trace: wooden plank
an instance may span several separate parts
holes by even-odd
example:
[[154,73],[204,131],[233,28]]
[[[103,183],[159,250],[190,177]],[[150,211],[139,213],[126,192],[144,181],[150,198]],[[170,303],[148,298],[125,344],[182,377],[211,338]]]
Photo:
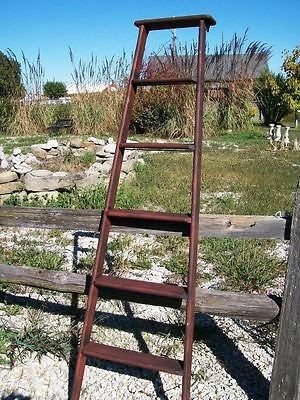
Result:
[[[260,216],[238,215],[222,215],[200,214],[200,237],[220,237],[243,238],[276,239],[289,239],[290,235],[290,231],[291,217]],[[93,210],[80,210],[53,208],[3,207],[0,207],[0,226],[2,226],[55,229],[67,230],[98,231],[99,227],[101,211]],[[162,235],[180,235],[180,233],[175,231],[170,231],[141,229],[116,226],[111,229],[120,232],[157,234]]]
[[300,305],[300,212],[300,189],[298,189],[292,225],[288,264],[285,289],[276,350],[271,383],[271,387],[269,400],[300,400]]
[[[200,312],[205,313],[242,319],[262,321],[270,321],[277,317],[279,313],[279,308],[276,302],[267,296],[263,295],[258,295],[226,292],[215,290],[196,288],[196,312]],[[90,280],[89,276],[69,272],[44,270],[29,267],[0,264],[0,281],[7,283],[19,284],[57,291],[83,294],[87,293]],[[101,296],[105,298],[114,298],[146,304],[158,304],[174,308],[185,308],[185,301],[178,299],[173,299],[161,297],[143,295],[136,293],[126,291],[101,288]]]

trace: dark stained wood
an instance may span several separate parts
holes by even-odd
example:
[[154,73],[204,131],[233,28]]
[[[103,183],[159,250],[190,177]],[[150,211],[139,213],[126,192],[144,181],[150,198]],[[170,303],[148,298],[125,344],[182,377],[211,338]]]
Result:
[[292,225],[287,274],[286,279],[286,283],[280,320],[280,324],[272,376],[269,400],[300,400],[300,189],[298,189]]
[[193,151],[194,149],[194,144],[190,143],[171,143],[145,142],[133,143],[129,142],[127,143],[122,143],[120,144],[120,148],[129,149],[144,150],[153,151],[159,151],[163,150],[168,151],[176,150],[181,151]]
[[85,345],[83,351],[85,355],[108,361],[129,365],[130,366],[144,368],[156,371],[160,371],[173,374],[179,375],[183,375],[182,366],[182,362],[178,360],[154,355],[147,353],[138,352],[110,346],[93,342],[89,342],[89,343]]
[[197,82],[197,81],[191,78],[187,78],[181,77],[183,78],[157,78],[139,79],[135,79],[132,81],[133,85],[138,86],[157,86],[162,85],[160,86],[169,85],[188,85],[193,84],[194,86]]
[[136,292],[140,294],[140,296],[146,295],[155,296],[161,296],[163,292],[164,297],[176,298],[183,299],[187,299],[187,291],[186,287],[182,287],[177,285],[173,285],[164,283],[160,283],[144,281],[140,280],[128,279],[117,277],[101,275],[95,279],[95,285],[100,287],[104,287],[114,289],[126,291]]
[[[267,296],[263,295],[235,293],[208,289],[203,289],[198,287],[196,290],[196,312],[207,313],[213,315],[217,315],[249,320],[263,321],[267,322],[272,320],[278,316],[280,310],[276,302]],[[29,267],[0,264],[0,282],[24,285],[68,293],[87,294],[91,276],[62,271],[57,271],[43,270]],[[101,298],[109,298],[120,299],[144,304],[161,305],[173,308],[185,308],[185,301],[163,297],[163,292],[161,297],[143,295],[125,290],[108,289],[103,287],[101,290]]]
[[207,27],[215,25],[216,23],[215,19],[212,16],[204,14],[204,15],[179,16],[175,17],[167,18],[152,19],[138,20],[133,23],[138,27],[143,25],[149,30],[173,29],[179,28],[192,27],[199,27],[201,20],[204,20]]
[[[0,209],[0,227],[20,227],[71,230],[90,231],[95,232],[99,230],[101,210],[81,210],[56,208],[12,207],[2,206]],[[201,237],[220,237],[243,238],[276,239],[290,239],[290,217],[259,216],[239,215],[222,215],[200,214],[200,227]],[[113,226],[112,231],[135,233],[144,233],[164,235],[182,235],[177,231],[169,231],[141,228],[137,228],[121,226]]]

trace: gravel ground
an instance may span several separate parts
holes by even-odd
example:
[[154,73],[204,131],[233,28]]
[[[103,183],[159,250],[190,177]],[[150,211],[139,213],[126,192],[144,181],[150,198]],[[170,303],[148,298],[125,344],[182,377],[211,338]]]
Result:
[[[275,330],[248,323],[225,318],[200,315],[196,321],[196,337],[194,343],[193,354],[191,399],[214,400],[260,400],[267,399],[268,389],[274,353],[274,342]],[[107,344],[182,359],[182,315],[180,311],[157,307],[117,301],[100,301],[98,305],[93,334],[93,338]],[[85,371],[81,399],[140,400],[152,399],[169,400],[179,400],[181,391],[181,378],[173,375],[113,365],[109,363],[90,359]],[[34,352],[24,357],[11,368],[0,364],[0,390],[1,400],[67,400],[74,362],[69,362],[72,357],[66,360],[59,359],[51,354],[43,355],[39,360]],[[0,328],[8,326],[19,331],[29,324],[39,323],[49,332],[68,332],[72,323],[74,330],[74,317],[65,314],[66,309],[71,303],[70,295],[27,289],[26,291],[4,296],[0,303]],[[162,281],[166,276],[166,271],[157,268],[148,272],[148,279]],[[10,303],[24,302],[24,298],[28,304],[15,315],[11,315],[7,309]],[[94,245],[95,239],[85,238],[84,242],[80,243],[81,248],[85,249]],[[70,244],[65,251],[69,264],[73,259],[74,253]],[[84,307],[83,299],[79,297],[79,307]],[[74,345],[71,354],[75,350]]]

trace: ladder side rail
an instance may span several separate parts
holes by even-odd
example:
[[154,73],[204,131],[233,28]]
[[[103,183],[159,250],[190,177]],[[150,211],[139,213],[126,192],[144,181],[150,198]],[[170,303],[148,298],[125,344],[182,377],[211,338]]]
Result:
[[288,263],[283,301],[280,317],[280,324],[278,334],[270,388],[269,400],[300,400],[300,357],[299,353],[300,345],[300,239],[300,186],[298,188],[292,222],[291,235],[289,250]]
[[189,255],[188,278],[188,297],[186,315],[186,326],[184,352],[184,368],[182,392],[182,400],[188,400],[190,397],[190,386],[192,355],[193,338],[194,328],[195,296],[196,273],[198,246],[199,218],[199,201],[201,181],[201,164],[202,142],[203,130],[202,123],[203,119],[204,87],[205,59],[205,54],[206,32],[207,28],[204,20],[201,20],[199,28],[198,49],[198,67],[196,93],[196,108],[194,142],[193,169],[192,186],[192,199],[191,222],[190,232]]
[[139,29],[138,39],[129,80],[124,105],[122,119],[116,146],[116,150],[111,171],[110,180],[108,188],[106,200],[104,208],[104,214],[108,209],[113,207],[115,202],[119,180],[123,157],[125,149],[120,146],[121,143],[126,142],[130,123],[135,96],[137,89],[136,85],[132,84],[134,79],[141,68],[148,32],[144,25],[141,25]]
[[115,201],[124,151],[124,149],[120,149],[120,143],[127,137],[136,89],[132,84],[132,80],[136,73],[136,71],[140,69],[144,52],[147,35],[147,32],[144,26],[139,27],[139,34],[131,73],[129,81],[124,106],[123,115],[118,138],[107,195],[104,209],[101,220],[100,229],[100,236],[96,252],[92,275],[92,279],[87,302],[78,355],[74,375],[74,379],[71,397],[71,400],[79,400],[84,371],[87,359],[83,349],[90,340],[97,301],[99,294],[99,290],[94,284],[96,277],[102,273],[107,242],[111,226],[107,213],[108,208],[113,206]]

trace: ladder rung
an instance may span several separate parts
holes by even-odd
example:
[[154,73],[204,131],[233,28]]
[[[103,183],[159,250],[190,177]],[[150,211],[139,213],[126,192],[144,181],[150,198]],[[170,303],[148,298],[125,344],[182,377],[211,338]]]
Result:
[[104,360],[141,368],[170,373],[178,375],[183,375],[182,361],[165,357],[157,356],[147,353],[142,353],[111,346],[96,343],[92,342],[88,342],[84,347],[83,351],[84,355],[93,357]]
[[194,27],[199,27],[200,21],[204,20],[207,26],[212,26],[216,24],[215,19],[209,15],[193,15],[191,16],[183,16],[167,18],[152,19],[140,20],[135,21],[134,24],[138,27],[144,25],[147,30],[173,29],[177,28]]
[[188,236],[190,232],[191,216],[188,214],[178,214],[174,213],[158,212],[139,210],[130,210],[113,208],[107,211],[107,216],[110,220],[113,226],[131,228],[136,228],[143,229],[146,231],[150,230],[167,232],[169,231],[182,233],[184,236]]
[[181,85],[190,84],[194,84],[198,83],[196,79],[188,78],[152,78],[150,79],[134,79],[133,78],[132,83],[137,86],[147,86],[166,85]]
[[96,286],[109,288],[138,293],[157,296],[162,296],[172,298],[183,299],[187,299],[187,292],[186,288],[177,285],[157,283],[155,282],[147,282],[139,280],[128,279],[108,276],[101,275],[96,278],[94,282]]
[[127,142],[125,143],[120,143],[120,148],[130,149],[145,150],[154,151],[163,150],[172,151],[170,150],[189,151],[193,151],[194,149],[194,144],[192,143],[188,143],[183,144],[179,143],[153,143],[148,142],[140,143],[131,143]]

